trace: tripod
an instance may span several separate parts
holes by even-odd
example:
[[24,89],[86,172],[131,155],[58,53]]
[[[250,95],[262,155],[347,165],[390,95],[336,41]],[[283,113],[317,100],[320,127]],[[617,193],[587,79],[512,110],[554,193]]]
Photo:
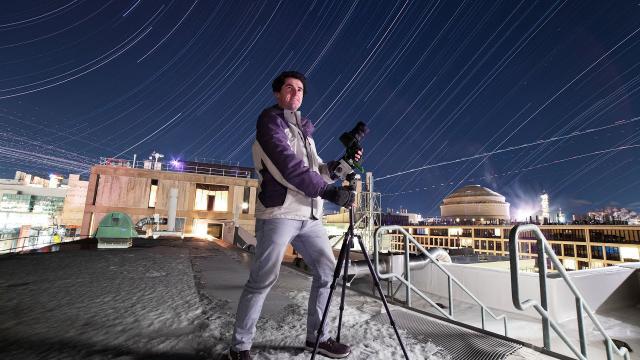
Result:
[[[371,275],[389,318],[390,323],[394,330],[404,355],[405,359],[409,360],[409,358],[391,313],[379,282],[378,278],[361,237],[354,234],[354,212],[353,207],[349,207],[349,226],[347,232],[345,233],[343,242],[336,265],[332,282],[330,286],[330,290],[324,310],[321,322],[318,330],[313,352],[311,358],[313,360],[317,352],[320,340],[323,334],[323,328],[327,317],[331,302],[333,293],[336,287],[337,280],[340,276],[341,269],[343,270],[342,287],[338,327],[336,341],[340,343],[340,337],[345,298],[346,286],[348,273],[350,249],[353,244],[353,238],[357,236],[360,247],[368,266]],[[350,173],[347,178],[350,182],[349,189],[355,192],[355,185],[353,182],[356,174]]]

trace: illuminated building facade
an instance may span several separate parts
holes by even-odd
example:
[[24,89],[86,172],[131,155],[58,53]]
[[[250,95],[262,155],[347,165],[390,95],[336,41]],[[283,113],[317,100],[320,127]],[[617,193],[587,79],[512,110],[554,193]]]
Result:
[[444,222],[451,224],[502,224],[509,223],[510,219],[509,209],[510,204],[505,201],[505,197],[487,188],[477,185],[469,185],[458,189],[443,199],[441,206],[441,217]]
[[14,179],[0,179],[0,239],[11,239],[38,234],[43,230],[50,231],[53,226],[66,229],[66,235],[73,233],[75,229],[80,227],[85,199],[87,182],[80,180],[78,175],[70,175],[67,180],[57,175],[51,175],[48,180],[19,171],[17,171]]
[[[628,262],[640,262],[640,226],[578,225],[540,225],[541,231],[566,269],[577,270],[610,266]],[[472,248],[474,253],[490,255],[508,256],[508,243],[511,226],[409,226],[404,228],[421,244],[426,248],[438,247],[451,249],[464,248]],[[536,240],[531,232],[523,232],[519,241],[521,258],[536,259],[537,249]],[[390,250],[397,251],[403,250],[402,235],[394,235]],[[411,250],[416,251],[415,246],[410,245]]]
[[114,211],[126,213],[135,223],[148,218],[162,218],[168,216],[168,197],[170,189],[176,188],[178,192],[176,214],[176,231],[195,236],[210,236],[220,239],[232,240],[236,224],[253,234],[255,230],[255,203],[258,180],[251,178],[253,168],[232,167],[228,165],[190,162],[184,163],[170,162],[166,164],[158,162],[148,167],[145,160],[138,163],[139,167],[132,167],[133,162],[105,159],[101,164],[92,167],[85,206],[82,227],[82,234],[94,234],[101,219],[107,214]]
[[540,195],[540,208],[543,225],[550,222],[549,197],[547,193],[546,192]]

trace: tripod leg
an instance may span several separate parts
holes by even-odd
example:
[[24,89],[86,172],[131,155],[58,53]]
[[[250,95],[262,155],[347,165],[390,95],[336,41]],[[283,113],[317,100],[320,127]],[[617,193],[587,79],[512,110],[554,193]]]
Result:
[[404,355],[405,359],[409,360],[409,358],[399,333],[397,329],[396,325],[389,308],[378,278],[361,238],[358,238],[359,244],[368,266],[371,275],[375,285],[377,289],[384,306],[390,322],[395,332]]
[[348,275],[349,259],[351,244],[353,244],[353,240],[354,234],[350,233],[344,237],[347,239],[348,237],[347,244],[346,255],[344,261],[344,270],[342,279],[341,298],[339,310],[339,318],[337,336],[335,341],[340,342],[340,338],[345,299],[346,286]]
[[333,293],[336,287],[337,280],[340,276],[340,273],[346,256],[348,252],[349,246],[346,235],[341,248],[336,265],[334,272],[333,278],[325,307],[323,313],[322,317],[321,322],[317,331],[317,335],[311,359],[315,359],[315,356],[317,352],[320,340],[323,334],[323,330],[330,306]]

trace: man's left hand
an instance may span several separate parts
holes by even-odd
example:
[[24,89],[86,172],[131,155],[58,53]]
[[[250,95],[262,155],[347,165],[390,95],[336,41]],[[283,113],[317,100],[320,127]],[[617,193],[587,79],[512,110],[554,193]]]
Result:
[[362,159],[363,150],[361,147],[356,153],[354,156],[354,160],[357,162],[360,162],[361,157]]

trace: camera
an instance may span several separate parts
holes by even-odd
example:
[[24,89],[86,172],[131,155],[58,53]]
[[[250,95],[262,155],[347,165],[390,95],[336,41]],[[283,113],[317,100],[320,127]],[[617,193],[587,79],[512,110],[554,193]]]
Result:
[[355,159],[356,154],[362,149],[360,142],[364,136],[368,133],[369,130],[364,122],[358,122],[354,128],[351,131],[343,133],[339,138],[340,142],[346,147],[345,154],[340,160],[334,171],[334,174],[343,180],[356,169],[360,172],[364,172],[363,167]]

